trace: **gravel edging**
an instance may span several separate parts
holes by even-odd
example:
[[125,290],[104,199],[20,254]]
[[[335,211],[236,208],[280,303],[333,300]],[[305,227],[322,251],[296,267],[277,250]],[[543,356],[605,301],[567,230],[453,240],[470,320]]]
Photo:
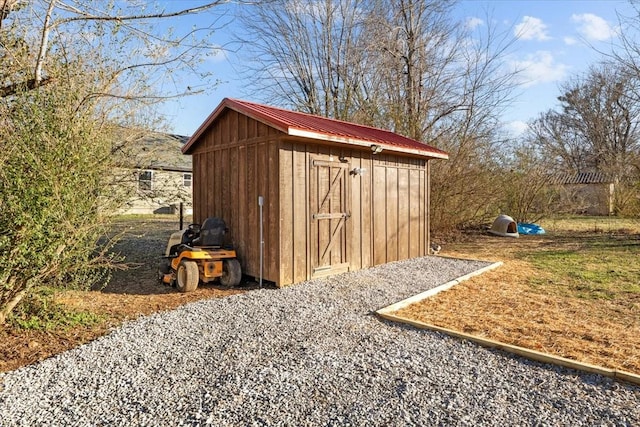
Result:
[[47,360],[0,376],[0,426],[81,425],[440,425],[640,425],[640,387],[620,384],[608,378],[535,362],[431,332],[382,321],[372,314],[375,310],[485,266],[490,263],[434,257],[425,257],[312,281],[280,290],[263,290],[189,304],[178,309],[138,319],[93,342]]

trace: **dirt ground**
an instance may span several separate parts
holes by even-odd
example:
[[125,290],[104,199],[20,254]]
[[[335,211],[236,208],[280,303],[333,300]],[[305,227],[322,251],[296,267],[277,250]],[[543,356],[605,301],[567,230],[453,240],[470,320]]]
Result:
[[157,268],[170,234],[178,229],[179,225],[176,219],[152,220],[132,219],[128,221],[119,221],[115,227],[115,231],[124,233],[121,241],[116,245],[115,250],[124,255],[130,268],[123,271],[115,271],[109,283],[102,289],[87,291],[66,291],[59,294],[55,299],[69,307],[98,314],[105,319],[97,325],[89,327],[59,328],[52,330],[27,330],[14,327],[10,327],[0,330],[0,372],[4,372],[39,361],[97,338],[125,321],[156,312],[170,310],[189,302],[203,299],[223,297],[257,288],[256,282],[245,280],[239,287],[229,290],[215,284],[201,285],[196,291],[189,293],[181,293],[170,287],[160,284],[157,278]]
[[[502,238],[483,234],[475,236],[469,241],[444,246],[441,255],[505,262],[503,266],[462,283],[449,290],[398,311],[397,315],[442,327],[591,364],[640,374],[640,295],[634,292],[611,300],[579,298],[554,291],[554,287],[532,287],[528,278],[544,278],[546,273],[515,257],[517,252],[537,250],[566,250],[579,243],[575,236],[565,239],[547,236],[522,236],[518,239]],[[628,244],[640,245],[640,238],[631,236]]]

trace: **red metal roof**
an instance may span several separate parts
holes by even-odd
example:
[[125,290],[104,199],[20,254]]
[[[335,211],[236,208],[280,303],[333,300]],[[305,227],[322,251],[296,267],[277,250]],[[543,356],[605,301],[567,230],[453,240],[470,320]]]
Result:
[[448,153],[420,142],[389,131],[371,127],[283,109],[235,99],[225,98],[198,129],[183,148],[183,152],[188,154],[192,146],[200,136],[216,119],[226,108],[232,109],[279,130],[290,136],[297,136],[311,139],[336,142],[345,144],[369,147],[375,144],[380,146],[384,150],[414,154],[426,157],[448,159]]

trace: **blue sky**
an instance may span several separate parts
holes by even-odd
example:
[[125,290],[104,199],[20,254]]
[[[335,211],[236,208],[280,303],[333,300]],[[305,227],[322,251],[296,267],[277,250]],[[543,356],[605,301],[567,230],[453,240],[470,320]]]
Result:
[[[502,31],[509,31],[518,37],[511,50],[506,66],[516,66],[522,70],[518,96],[502,118],[506,126],[515,136],[524,129],[526,122],[556,105],[559,84],[567,79],[584,71],[600,57],[594,48],[608,52],[617,41],[618,21],[617,13],[629,16],[633,10],[627,1],[612,0],[570,1],[527,1],[497,1],[463,0],[457,6],[456,13],[460,19],[467,20],[469,25],[482,27],[487,24],[486,20],[488,15]],[[220,80],[220,84],[206,94],[194,96],[170,103],[162,110],[165,115],[169,131],[185,135],[191,135],[225,96],[258,101],[258,97],[252,96],[250,84],[239,77],[242,64],[240,56],[233,52],[225,52],[208,59],[204,66]],[[212,42],[221,46],[228,42],[228,31],[234,27],[232,23],[228,27],[214,34]],[[232,22],[235,5],[230,6],[224,19]],[[213,14],[198,18],[205,21],[216,18]]]

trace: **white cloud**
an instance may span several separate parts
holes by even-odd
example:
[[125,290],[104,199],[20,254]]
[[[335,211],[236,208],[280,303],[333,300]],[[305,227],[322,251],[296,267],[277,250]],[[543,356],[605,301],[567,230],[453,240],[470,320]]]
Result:
[[524,16],[521,23],[515,25],[514,29],[514,33],[517,38],[525,40],[531,40],[544,41],[552,39],[547,33],[547,26],[541,19],[529,16]]
[[568,37],[564,37],[564,39],[563,39],[565,44],[571,46],[571,45],[575,45],[577,42],[577,40],[575,38],[566,36]]
[[578,24],[577,29],[578,33],[587,40],[594,41],[602,41],[610,39],[616,35],[615,29],[604,19],[596,15],[589,13],[583,14],[575,14],[571,16],[571,21]]
[[228,53],[225,49],[221,47],[216,46],[211,48],[211,49],[207,54],[207,60],[211,62],[216,63],[222,62],[228,60]]
[[519,71],[518,79],[523,87],[527,87],[542,83],[552,82],[561,80],[565,77],[568,67],[564,64],[556,63],[552,54],[547,51],[539,51],[528,55],[522,60],[511,61],[511,63],[514,69]]
[[484,24],[484,22],[482,19],[475,17],[468,17],[466,21],[466,25],[467,29],[472,30]]
[[517,120],[515,121],[511,121],[506,123],[506,128],[509,132],[515,136],[519,136],[523,134],[528,128],[528,124],[527,123],[522,121]]

